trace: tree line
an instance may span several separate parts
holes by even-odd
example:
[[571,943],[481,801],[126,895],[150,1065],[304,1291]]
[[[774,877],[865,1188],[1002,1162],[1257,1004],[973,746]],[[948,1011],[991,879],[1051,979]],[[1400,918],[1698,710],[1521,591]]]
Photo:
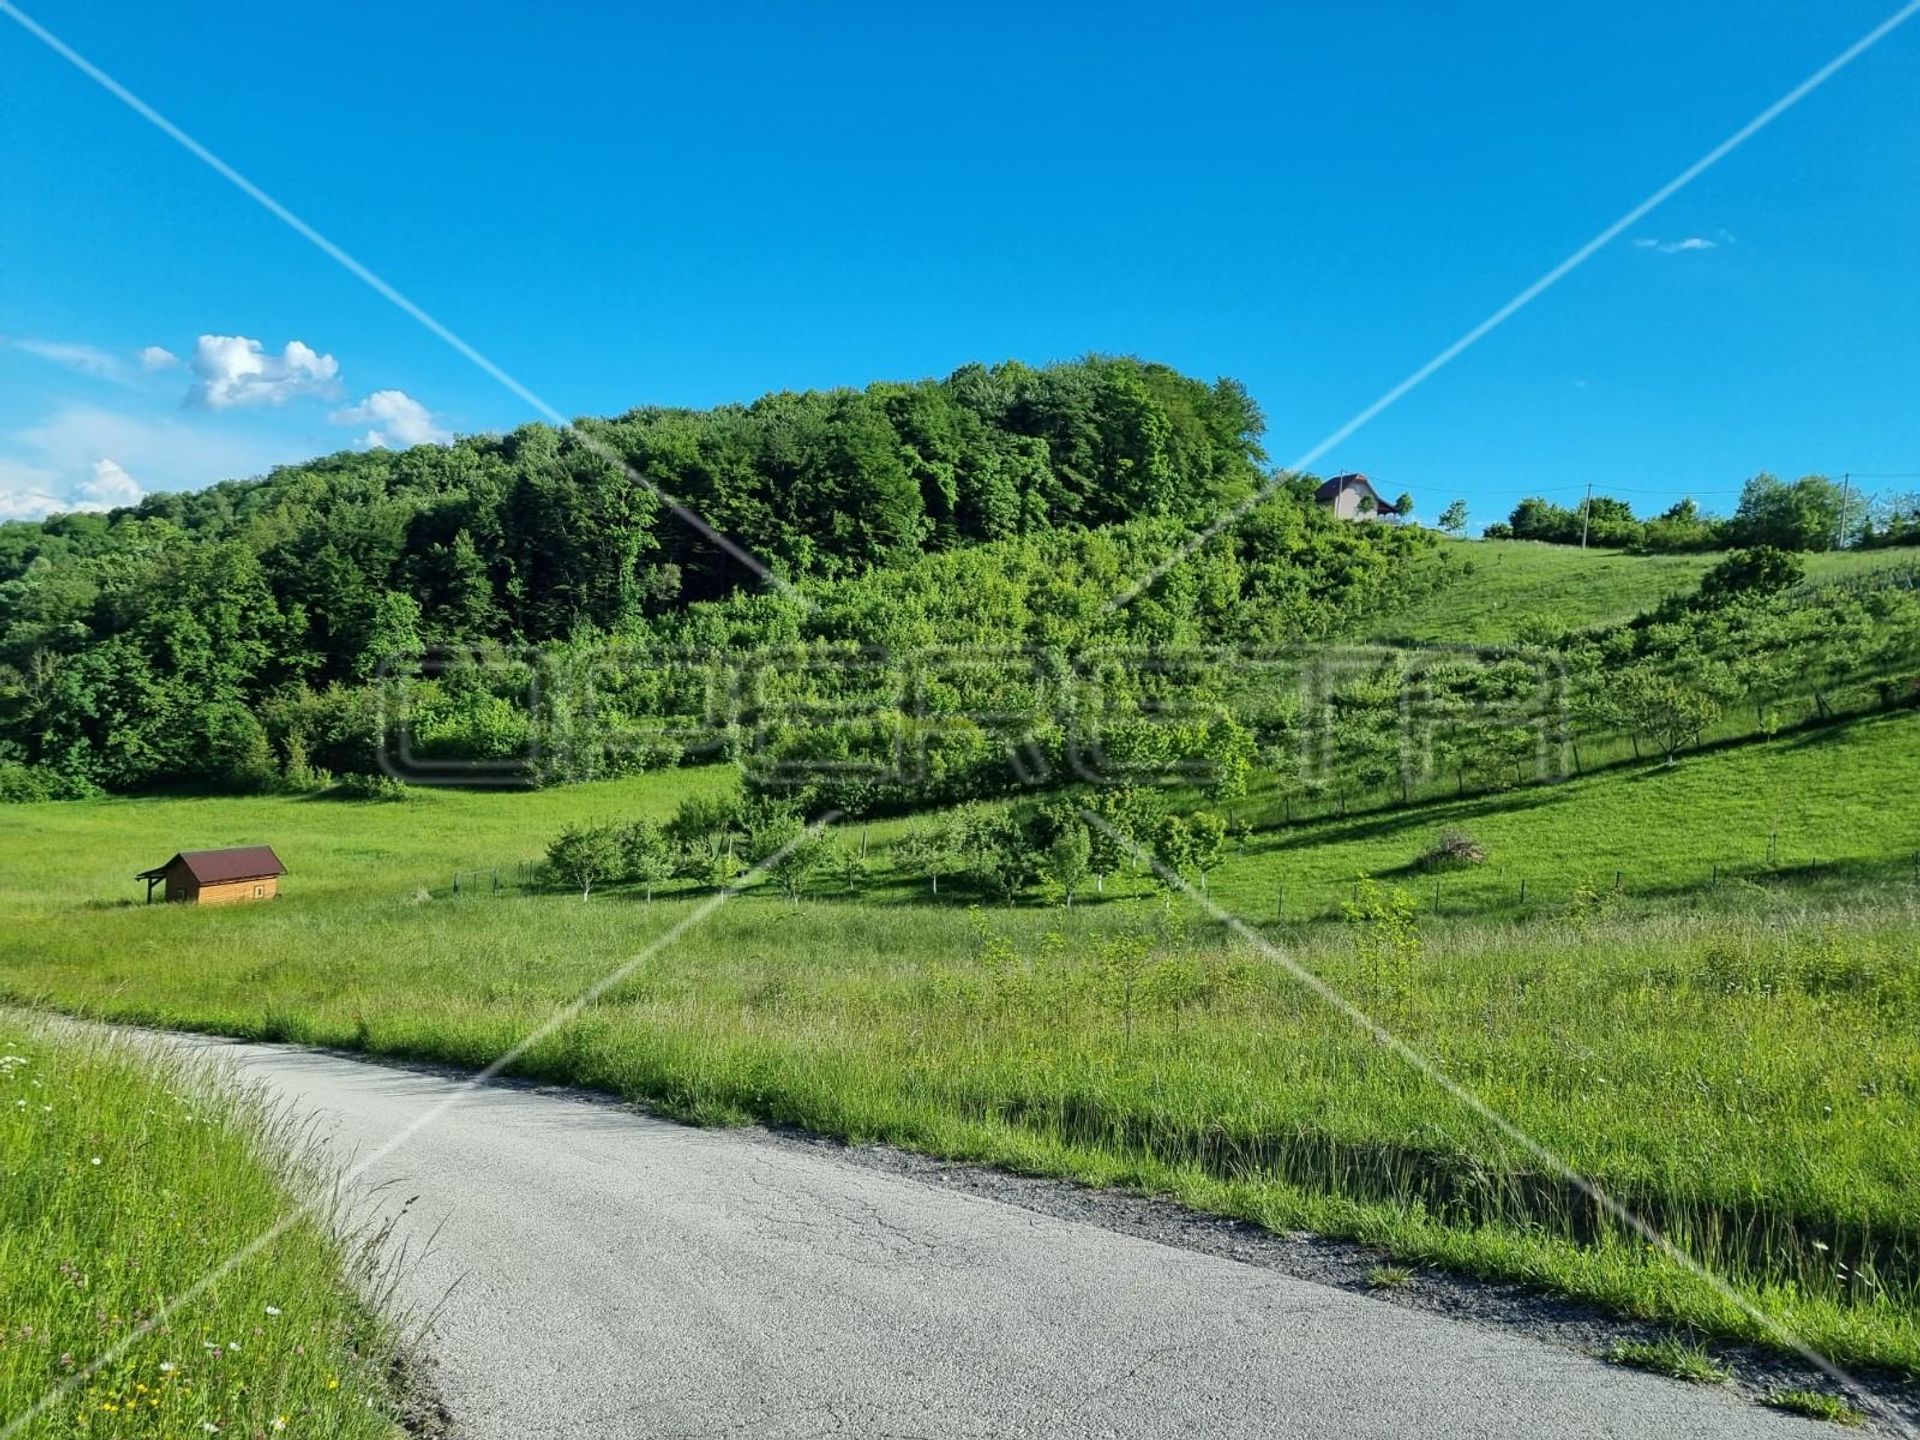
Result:
[[1849,483],[1814,474],[1789,482],[1764,472],[1747,481],[1732,516],[1709,516],[1689,497],[1652,517],[1637,517],[1628,501],[1600,493],[1569,507],[1536,496],[1523,499],[1504,522],[1485,527],[1485,538],[1530,540],[1652,553],[1697,552],[1742,547],[1766,547],[1793,553],[1920,544],[1920,495],[1866,496]]
[[270,774],[365,768],[371,680],[396,660],[431,646],[563,645],[583,636],[639,634],[690,606],[739,594],[767,598],[758,577],[664,508],[665,494],[797,583],[848,580],[925,555],[1143,519],[1186,524],[1247,496],[1260,481],[1262,416],[1237,381],[1205,383],[1135,358],[1094,357],[1049,367],[967,365],[944,380],[776,395],[707,410],[647,408],[562,431],[542,425],[407,450],[342,453],[196,492],[150,496],[131,508],[0,525],[0,763],[45,770],[51,787],[124,789],[179,779],[250,785]]

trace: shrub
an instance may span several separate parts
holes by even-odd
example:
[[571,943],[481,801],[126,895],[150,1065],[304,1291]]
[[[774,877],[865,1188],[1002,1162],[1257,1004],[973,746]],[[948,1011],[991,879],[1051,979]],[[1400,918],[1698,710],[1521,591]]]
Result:
[[414,792],[403,782],[391,776],[359,773],[350,773],[340,777],[332,792],[337,797],[346,799],[393,803],[404,802],[414,798]]
[[730,835],[741,827],[742,801],[736,796],[707,796],[697,795],[684,798],[664,827],[665,837],[674,844],[686,847]]
[[1484,863],[1487,857],[1484,847],[1465,831],[1455,827],[1449,827],[1441,832],[1432,846],[1419,857],[1419,867],[1429,870],[1460,869]]
[[100,793],[97,787],[88,782],[45,767],[9,761],[0,763],[0,803],[27,803],[86,798]]
[[1698,589],[1701,598],[1711,604],[1719,604],[1744,595],[1766,595],[1789,589],[1805,580],[1805,565],[1798,555],[1764,545],[1730,553],[1703,576]]

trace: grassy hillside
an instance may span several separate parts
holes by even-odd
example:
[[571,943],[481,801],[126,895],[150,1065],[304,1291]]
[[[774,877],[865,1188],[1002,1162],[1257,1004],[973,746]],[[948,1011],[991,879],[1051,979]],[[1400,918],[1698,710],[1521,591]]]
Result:
[[[1285,883],[1295,923],[1276,931],[1302,963],[1376,1014],[1530,1132],[1631,1201],[1757,1305],[1839,1357],[1920,1368],[1920,1215],[1911,1109],[1920,1077],[1920,898],[1908,876],[1916,824],[1882,799],[1913,788],[1918,718],[1903,715],[1481,801],[1261,832],[1212,875],[1214,895],[1260,919]],[[761,889],[719,909],[526,1058],[526,1072],[611,1089],[710,1123],[753,1118],[1159,1190],[1268,1224],[1363,1237],[1411,1259],[1524,1277],[1630,1311],[1765,1340],[1766,1330],[1692,1277],[1607,1227],[1442,1091],[1367,1041],[1258,951],[1230,942],[1196,909],[1145,894],[1062,909],[926,903],[919,886],[885,884],[876,892],[794,904]],[[715,770],[530,793],[443,793],[398,806],[263,798],[118,800],[0,810],[0,844],[23,858],[0,891],[7,997],[95,1014],[484,1064],[692,911],[696,893],[644,904],[634,895],[447,893],[452,868],[531,856],[566,819],[667,812],[680,796],[727,783]],[[182,844],[279,843],[293,869],[281,902],[216,910],[122,904],[131,872]],[[1445,918],[1430,914],[1425,876],[1406,877],[1414,910],[1396,940],[1375,899],[1367,923],[1297,924],[1303,912],[1351,898],[1358,871],[1391,877],[1446,823],[1464,825],[1489,848],[1485,866],[1447,879]],[[1700,913],[1648,913],[1605,895],[1617,867],[1638,887],[1701,883],[1716,852],[1752,867]],[[1845,891],[1825,900],[1757,866],[1777,816],[1781,859],[1854,861]],[[1535,884],[1525,924],[1462,913],[1513,906],[1520,878]],[[870,827],[876,863],[898,826]]]
[[[1446,541],[1435,551],[1411,562],[1446,578],[1438,593],[1407,612],[1381,616],[1365,638],[1382,643],[1457,643],[1496,644],[1545,633],[1624,621],[1653,608],[1669,596],[1692,592],[1721,553],[1638,555],[1529,541]],[[1839,579],[1912,564],[1915,552],[1896,549],[1815,554],[1804,556],[1809,581]]]
[[1671,767],[1652,761],[1556,784],[1295,826],[1276,825],[1280,807],[1255,792],[1237,811],[1261,829],[1245,847],[1233,847],[1211,881],[1212,893],[1233,910],[1263,919],[1274,915],[1284,889],[1288,915],[1299,917],[1336,907],[1357,875],[1365,874],[1412,886],[1431,905],[1435,878],[1414,864],[1448,827],[1463,830],[1486,850],[1485,863],[1441,875],[1439,892],[1444,909],[1520,911],[1521,882],[1534,912],[1565,905],[1578,888],[1652,895],[1708,890],[1717,875],[1724,886],[1813,882],[1842,887],[1880,878],[1920,880],[1920,810],[1886,800],[1920,790],[1920,715],[1902,713],[1694,755]]
[[[288,1183],[324,1184],[290,1161],[292,1134],[251,1096],[235,1096],[194,1066],[0,1012],[0,1327],[0,1415],[30,1436],[324,1435],[341,1440],[393,1440],[400,1435],[388,1371],[393,1344],[348,1278],[363,1279],[358,1262],[328,1232],[326,1214],[296,1215]],[[191,1288],[242,1244],[281,1227],[272,1240],[225,1272],[188,1310],[136,1337],[136,1325]]]

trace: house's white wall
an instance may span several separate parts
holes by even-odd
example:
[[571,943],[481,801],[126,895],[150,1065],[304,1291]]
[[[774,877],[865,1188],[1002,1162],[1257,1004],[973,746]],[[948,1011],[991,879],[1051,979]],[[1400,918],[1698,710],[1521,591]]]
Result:
[[1378,518],[1377,501],[1375,509],[1362,511],[1361,502],[1367,491],[1357,486],[1346,486],[1329,503],[1335,517],[1341,520],[1372,520]]

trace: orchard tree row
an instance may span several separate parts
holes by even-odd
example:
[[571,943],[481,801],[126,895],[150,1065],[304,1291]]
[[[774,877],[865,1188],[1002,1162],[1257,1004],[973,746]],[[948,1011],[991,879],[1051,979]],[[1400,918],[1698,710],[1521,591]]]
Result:
[[1115,786],[1013,806],[968,805],[916,819],[883,855],[870,857],[865,835],[835,832],[824,818],[811,822],[790,802],[738,797],[687,800],[663,823],[648,818],[568,827],[550,842],[545,862],[548,879],[589,899],[597,887],[628,886],[650,903],[659,887],[678,880],[700,890],[721,891],[750,880],[770,885],[797,902],[826,886],[855,895],[880,878],[924,886],[930,899],[956,891],[1010,905],[1033,893],[1069,908],[1089,890],[1104,895],[1109,881],[1120,875],[1170,894],[1184,884],[1204,886],[1223,855],[1228,823],[1215,811],[1172,812],[1157,792]]

